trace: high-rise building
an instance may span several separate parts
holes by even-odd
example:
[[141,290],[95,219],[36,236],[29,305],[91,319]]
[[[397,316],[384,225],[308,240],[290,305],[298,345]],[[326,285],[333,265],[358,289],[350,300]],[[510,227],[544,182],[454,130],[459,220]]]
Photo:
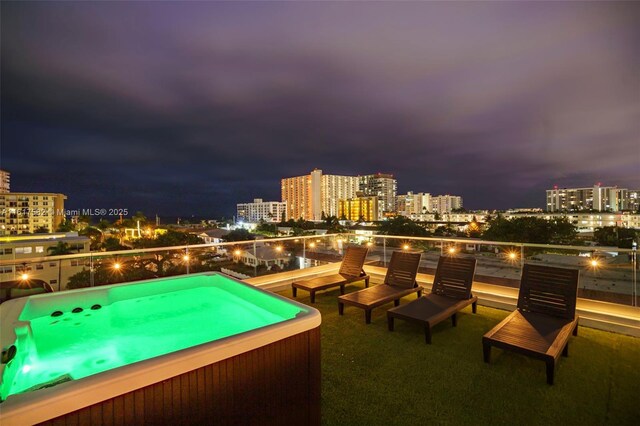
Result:
[[561,188],[555,187],[550,190],[546,190],[546,204],[548,212],[579,211],[608,211],[615,212],[628,209],[627,205],[629,201],[628,190],[615,187],[606,187],[598,184],[592,187],[580,188]]
[[67,197],[63,194],[49,193],[20,193],[12,192],[0,194],[0,235],[16,235],[25,233],[33,233],[37,230],[46,230],[53,233],[61,223],[65,220],[64,201]]
[[431,197],[431,211],[440,214],[451,213],[455,209],[459,209],[463,207],[463,202],[461,196],[443,195]]
[[627,193],[627,198],[626,209],[629,211],[636,212],[640,212],[640,190],[628,190]]
[[376,196],[378,199],[378,207],[379,215],[378,220],[382,220],[385,216],[385,213],[391,213],[396,211],[397,181],[392,174],[377,173],[375,174],[359,176],[359,189],[363,196]]
[[261,199],[254,199],[252,203],[237,203],[237,221],[254,222],[264,221],[267,222],[281,222],[284,213],[286,216],[286,203],[282,202],[272,201],[265,202]]
[[369,197],[359,197],[348,199],[343,199],[339,200],[338,218],[353,221],[362,221],[369,222],[378,220],[378,198],[374,196]]
[[0,193],[9,193],[10,191],[10,173],[6,171],[2,170],[0,170]]
[[407,217],[412,217],[416,215],[426,214],[431,212],[431,194],[427,193],[419,193],[415,194],[410,191],[406,194],[398,195],[396,198],[396,210],[399,215]]
[[286,203],[287,219],[321,220],[323,216],[338,216],[338,200],[354,198],[358,189],[358,178],[353,176],[323,175],[321,170],[315,169],[308,175],[281,179],[281,186],[282,202]]

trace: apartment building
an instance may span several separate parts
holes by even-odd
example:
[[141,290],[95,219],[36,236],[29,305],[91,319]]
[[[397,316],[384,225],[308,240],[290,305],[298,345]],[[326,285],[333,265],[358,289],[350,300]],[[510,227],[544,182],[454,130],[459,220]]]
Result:
[[281,186],[282,202],[286,204],[286,219],[300,219],[319,221],[323,216],[338,216],[339,199],[355,198],[358,190],[358,176],[324,175],[320,169],[315,169],[308,175],[281,179]]
[[360,221],[370,222],[378,220],[379,214],[378,208],[379,206],[379,202],[378,198],[374,196],[368,197],[359,197],[348,199],[339,200],[338,218],[356,222],[362,222]]
[[440,196],[431,197],[431,211],[434,213],[443,214],[453,212],[451,211],[455,209],[459,209],[463,207],[463,201],[461,196],[445,195],[438,195]]
[[10,173],[6,171],[2,170],[0,170],[0,193],[6,193],[10,192]]
[[427,193],[419,193],[415,194],[410,191],[406,194],[398,195],[396,198],[396,211],[400,216],[411,217],[417,215],[427,214],[427,213],[431,212],[431,194]]
[[251,203],[237,203],[237,221],[252,222],[258,222],[263,221],[276,223],[281,221],[284,215],[286,216],[286,202],[270,201],[264,201],[258,198],[253,200]]
[[630,199],[630,192],[626,189],[613,186],[602,186],[598,184],[592,187],[578,188],[558,188],[557,186],[552,189],[546,191],[546,210],[549,212],[561,212],[588,211],[592,210],[596,211],[615,212],[625,210],[633,210],[633,205],[637,200],[637,191],[630,191],[635,196]]
[[[88,259],[75,259],[53,260],[42,259],[53,253],[50,248],[57,247],[59,243],[64,243],[71,253],[86,253],[90,251],[90,239],[73,232],[67,233],[23,235],[16,235],[0,237],[0,261],[13,261],[0,267],[0,282],[18,280],[26,273],[29,279],[38,279],[47,282],[56,290],[64,290],[70,277],[88,267]],[[41,259],[36,262],[32,261],[37,258]]]
[[376,173],[377,174],[363,175],[358,177],[359,181],[359,191],[366,197],[374,196],[378,198],[378,216],[377,220],[381,220],[390,213],[396,213],[397,181],[392,174]]
[[507,213],[503,216],[508,219],[519,217],[535,217],[548,220],[555,219],[567,218],[569,222],[576,226],[579,232],[592,232],[597,228],[601,227],[614,226],[627,228],[640,229],[640,214],[625,212],[575,212],[571,213],[555,212],[549,212],[545,213],[521,213],[517,214]]
[[64,201],[68,198],[64,195],[55,193],[30,193],[9,192],[5,193],[0,193],[0,236],[7,235],[15,235],[33,233],[37,230],[47,230],[47,232],[53,232],[65,220]]

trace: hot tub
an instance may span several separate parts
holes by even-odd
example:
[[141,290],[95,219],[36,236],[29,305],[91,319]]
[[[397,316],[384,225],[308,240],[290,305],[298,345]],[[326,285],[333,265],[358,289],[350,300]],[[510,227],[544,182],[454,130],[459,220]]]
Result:
[[320,374],[319,335],[320,315],[317,310],[216,273],[204,273],[35,296],[8,301],[0,305],[1,342],[4,353],[0,387],[0,422],[3,426],[39,423],[55,419],[57,423],[125,424],[138,423],[201,423],[320,424]]

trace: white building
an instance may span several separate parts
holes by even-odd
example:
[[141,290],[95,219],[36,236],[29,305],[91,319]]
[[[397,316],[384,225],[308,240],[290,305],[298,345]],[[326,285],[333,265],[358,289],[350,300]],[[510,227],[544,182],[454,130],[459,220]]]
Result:
[[556,187],[546,191],[546,204],[548,212],[562,212],[585,211],[595,210],[596,211],[608,211],[615,212],[629,209],[629,197],[628,190],[623,188],[618,188],[614,186],[606,187],[599,184],[592,187],[582,188],[560,188]]
[[459,209],[463,207],[463,202],[461,196],[446,195],[438,195],[440,196],[431,197],[431,212],[437,213],[441,215],[445,213],[449,213],[455,209]]
[[627,212],[583,212],[563,213],[559,212],[551,213],[545,213],[513,214],[507,213],[503,216],[508,219],[519,217],[536,217],[548,220],[555,219],[567,218],[569,222],[576,226],[579,232],[592,232],[597,228],[601,227],[614,226],[627,228],[640,229],[640,214],[636,214]]
[[63,242],[72,254],[81,253],[88,253],[90,249],[90,241],[89,237],[79,236],[76,232],[66,233],[6,236],[0,238],[0,260],[13,262],[8,265],[0,266],[0,282],[19,280],[24,273],[31,279],[43,280],[49,284],[56,290],[62,290],[66,288],[69,277],[81,271],[85,267],[89,266],[89,258],[70,259],[32,262],[36,258],[43,258],[52,254],[50,248],[56,247],[59,243]]
[[308,175],[281,179],[281,186],[282,202],[286,204],[286,219],[301,219],[319,221],[324,216],[338,216],[339,199],[349,199],[357,196],[359,177],[334,175],[323,175],[321,170],[315,169]]
[[283,217],[283,214],[286,214],[286,202],[268,201],[266,202],[258,198],[259,199],[254,199],[252,203],[237,203],[237,221],[251,222],[256,223],[261,221],[277,223],[281,221]]
[[396,210],[399,215],[409,217],[414,217],[412,216],[427,214],[431,212],[431,194],[427,193],[414,193],[410,191],[405,194],[396,196]]

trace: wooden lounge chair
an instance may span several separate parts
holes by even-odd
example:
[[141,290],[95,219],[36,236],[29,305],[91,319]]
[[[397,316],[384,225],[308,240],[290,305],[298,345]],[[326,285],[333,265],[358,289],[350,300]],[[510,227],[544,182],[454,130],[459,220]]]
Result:
[[553,385],[555,366],[560,355],[568,356],[568,342],[571,332],[576,337],[578,320],[575,314],[579,270],[559,268],[526,264],[523,269],[517,309],[494,328],[483,336],[484,361],[490,363],[491,346],[511,350],[546,362],[547,383]]
[[372,309],[390,302],[394,301],[395,306],[399,306],[399,299],[409,294],[417,293],[420,298],[422,288],[416,283],[416,277],[421,257],[421,253],[415,253],[401,252],[395,251],[392,255],[386,275],[383,284],[368,288],[345,295],[340,296],[338,300],[339,306],[339,314],[343,316],[344,310],[344,305],[350,305],[361,308],[365,310],[365,320],[368,325],[371,321],[371,313]]
[[320,290],[324,290],[335,287],[340,287],[341,294],[344,294],[345,285],[361,280],[365,280],[365,287],[369,287],[369,276],[364,271],[363,267],[368,251],[367,247],[355,246],[348,246],[339,271],[337,274],[336,274],[298,281],[292,283],[292,289],[293,297],[297,297],[297,290],[302,289],[310,292],[311,303],[315,303],[315,293]]
[[471,294],[471,289],[477,260],[473,258],[460,258],[441,256],[439,260],[431,293],[408,303],[391,309],[387,311],[388,327],[390,332],[394,330],[394,319],[397,318],[420,324],[424,326],[425,337],[426,343],[431,344],[431,330],[433,326],[450,317],[453,327],[457,325],[457,312],[472,304],[472,311],[476,314],[477,298]]

